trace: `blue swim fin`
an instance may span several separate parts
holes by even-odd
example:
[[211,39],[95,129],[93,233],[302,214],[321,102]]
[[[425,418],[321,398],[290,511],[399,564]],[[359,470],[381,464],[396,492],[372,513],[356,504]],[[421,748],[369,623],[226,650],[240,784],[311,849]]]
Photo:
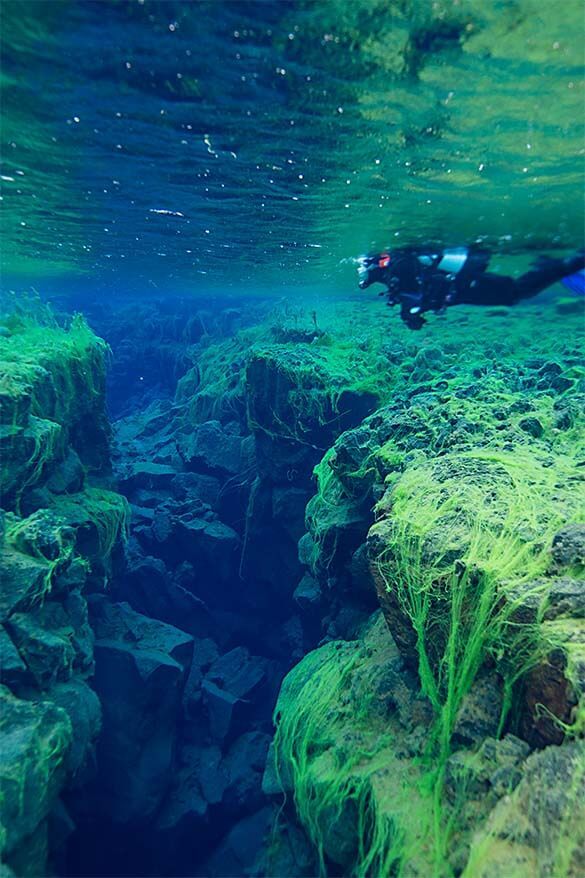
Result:
[[585,269],[566,277],[562,279],[561,283],[576,294],[585,295]]

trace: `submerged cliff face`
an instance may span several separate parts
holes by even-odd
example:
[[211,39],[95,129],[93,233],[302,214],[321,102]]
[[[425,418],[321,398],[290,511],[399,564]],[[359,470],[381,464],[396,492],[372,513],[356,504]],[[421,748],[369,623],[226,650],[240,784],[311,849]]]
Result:
[[0,341],[2,425],[2,594],[0,598],[0,643],[2,682],[0,781],[2,803],[1,834],[3,860],[18,874],[47,874],[49,858],[57,859],[73,824],[61,797],[81,785],[91,769],[93,748],[101,726],[101,706],[90,682],[94,667],[94,637],[88,620],[87,593],[106,586],[127,527],[127,504],[121,496],[103,487],[109,471],[109,427],[105,414],[106,347],[79,318],[74,319],[67,331],[52,323],[14,315],[3,323]]
[[456,874],[579,875],[584,865],[585,839],[582,832],[585,753],[582,742],[585,685],[583,603],[582,377],[575,340],[550,323],[547,338],[531,336],[531,321],[525,317],[503,343],[451,336],[450,343],[422,346],[394,391],[394,399],[337,440],[316,469],[319,491],[307,507],[308,532],[300,545],[336,621],[351,602],[369,593],[377,597],[387,628],[368,624],[351,644],[333,643],[304,659],[285,681],[278,703],[275,765],[283,786],[291,791],[297,814],[318,851],[322,869],[345,874]]
[[578,874],[583,840],[579,832],[583,774],[583,539],[580,498],[582,396],[577,314],[547,314],[547,337],[537,334],[543,313],[536,307],[491,316],[464,314],[422,336],[379,323],[376,311],[340,304],[311,310],[260,311],[253,325],[234,308],[193,318],[194,334],[151,318],[152,340],[140,322],[139,345],[154,370],[155,337],[161,339],[168,375],[184,372],[173,397],[155,399],[129,378],[125,402],[122,365],[117,366],[116,408],[132,412],[114,424],[113,466],[104,403],[106,347],[77,318],[67,330],[15,318],[2,331],[5,488],[2,618],[2,732],[9,743],[2,756],[4,858],[15,873],[186,875],[455,874],[492,878],[510,864],[514,875]]

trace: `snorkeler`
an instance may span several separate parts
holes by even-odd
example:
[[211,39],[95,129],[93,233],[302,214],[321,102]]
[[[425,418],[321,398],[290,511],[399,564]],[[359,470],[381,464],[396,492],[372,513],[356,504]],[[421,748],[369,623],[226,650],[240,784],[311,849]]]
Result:
[[540,256],[530,270],[516,279],[487,272],[491,254],[483,249],[471,246],[451,248],[401,248],[358,258],[359,288],[364,289],[375,283],[383,283],[387,289],[379,294],[388,296],[388,305],[400,304],[400,316],[410,329],[420,329],[425,323],[424,312],[442,313],[449,307],[460,304],[491,306],[510,306],[535,295],[557,282],[562,281],[573,290],[583,292],[585,288],[585,252],[563,260]]

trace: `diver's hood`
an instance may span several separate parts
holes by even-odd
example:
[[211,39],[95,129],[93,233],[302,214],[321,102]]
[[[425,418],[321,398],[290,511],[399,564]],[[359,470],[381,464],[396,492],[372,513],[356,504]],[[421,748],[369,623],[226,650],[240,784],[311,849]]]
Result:
[[383,269],[388,267],[392,258],[389,252],[384,251],[383,253],[372,255],[360,256],[357,261],[358,265],[357,269],[358,275],[358,284],[361,289],[367,288],[371,284],[370,276],[371,272],[377,268]]

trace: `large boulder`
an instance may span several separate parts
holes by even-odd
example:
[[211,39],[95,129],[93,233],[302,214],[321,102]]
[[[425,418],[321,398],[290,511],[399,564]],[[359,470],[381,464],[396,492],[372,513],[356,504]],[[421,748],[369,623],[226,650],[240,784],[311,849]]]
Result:
[[501,798],[485,823],[474,835],[470,858],[463,874],[464,878],[498,878],[507,874],[525,878],[545,878],[562,875],[568,878],[578,878],[585,873],[585,745],[583,741],[576,741],[561,747],[550,746],[541,752],[536,752],[527,759],[519,782],[512,793]]
[[232,477],[244,472],[253,461],[253,448],[250,438],[239,434],[239,424],[235,423],[223,425],[218,421],[212,420],[192,427],[189,431],[177,434],[177,447],[186,467],[190,470],[201,473],[218,474],[224,477]]
[[[67,777],[67,764],[73,741],[73,731],[70,717],[66,710],[49,701],[26,701],[15,698],[5,687],[0,687],[0,796],[2,803],[0,826],[3,859],[27,870],[37,868],[42,875],[46,867],[46,819]],[[35,836],[45,841],[33,854],[29,848]]]
[[160,805],[171,783],[182,694],[192,657],[193,641],[189,635],[169,625],[135,613],[127,604],[112,604],[103,596],[93,596],[90,604],[92,625],[96,633],[94,686],[103,706],[103,728],[98,743],[97,754],[99,777],[89,803],[92,811],[118,824],[129,824],[149,820]]

